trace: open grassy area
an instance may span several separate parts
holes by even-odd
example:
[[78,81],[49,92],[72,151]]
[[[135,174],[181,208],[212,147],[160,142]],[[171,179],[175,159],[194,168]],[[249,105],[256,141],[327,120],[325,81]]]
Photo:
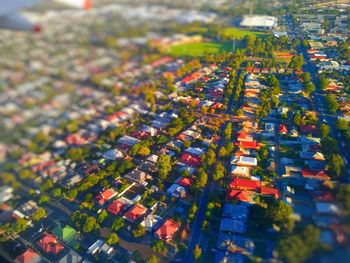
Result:
[[220,35],[226,38],[241,39],[249,35],[251,36],[266,37],[269,35],[267,32],[262,32],[246,30],[241,28],[229,27],[225,28],[220,32]]
[[189,43],[187,44],[175,45],[171,47],[167,50],[165,52],[170,55],[179,56],[192,56],[194,57],[203,56],[207,54],[217,54],[232,51],[232,42],[230,41],[228,42],[209,42]]

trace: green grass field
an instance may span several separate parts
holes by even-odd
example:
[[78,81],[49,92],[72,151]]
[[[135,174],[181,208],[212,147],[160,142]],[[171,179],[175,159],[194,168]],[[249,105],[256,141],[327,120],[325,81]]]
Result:
[[267,37],[269,34],[265,32],[251,31],[239,28],[232,27],[228,27],[223,29],[222,30],[220,33],[221,36],[226,38],[241,39],[248,35],[252,36]]
[[232,51],[232,42],[230,41],[228,42],[206,42],[192,43],[177,45],[171,47],[167,50],[166,51],[167,54],[175,56],[190,56],[194,57],[203,56],[207,54],[217,54]]

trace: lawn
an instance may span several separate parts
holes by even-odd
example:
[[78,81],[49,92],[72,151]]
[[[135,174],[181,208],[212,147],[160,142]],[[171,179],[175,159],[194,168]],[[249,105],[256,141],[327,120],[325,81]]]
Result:
[[207,42],[191,43],[185,44],[175,45],[166,50],[165,52],[170,55],[177,56],[190,56],[194,57],[203,56],[207,54],[217,54],[232,51],[232,43],[231,41],[229,42]]
[[222,30],[220,33],[221,36],[226,38],[241,39],[248,35],[251,36],[267,37],[269,34],[266,32],[264,32],[252,31],[239,28],[232,27],[228,27],[223,29]]

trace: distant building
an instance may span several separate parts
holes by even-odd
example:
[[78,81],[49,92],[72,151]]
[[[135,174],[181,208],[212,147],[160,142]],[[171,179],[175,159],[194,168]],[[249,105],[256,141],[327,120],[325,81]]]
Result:
[[240,21],[240,26],[242,27],[260,30],[270,30],[274,29],[277,25],[278,24],[278,20],[277,18],[272,16],[252,15],[245,15],[247,16],[243,16],[243,18],[241,22]]

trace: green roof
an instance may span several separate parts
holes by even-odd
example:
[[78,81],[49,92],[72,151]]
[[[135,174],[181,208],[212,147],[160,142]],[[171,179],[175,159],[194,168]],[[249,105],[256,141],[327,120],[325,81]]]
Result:
[[64,226],[63,228],[59,225],[52,231],[55,236],[64,241],[68,243],[72,243],[71,242],[76,240],[77,236],[76,233],[77,233],[75,229],[68,225]]

